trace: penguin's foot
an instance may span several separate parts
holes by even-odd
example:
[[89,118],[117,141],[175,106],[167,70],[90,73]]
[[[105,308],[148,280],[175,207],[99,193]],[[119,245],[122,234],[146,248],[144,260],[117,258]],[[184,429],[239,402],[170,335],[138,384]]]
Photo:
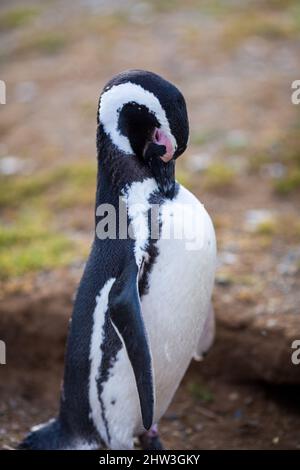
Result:
[[139,435],[139,439],[142,449],[145,450],[163,450],[164,448],[161,442],[159,437],[158,428],[156,424],[155,424],[150,428],[151,429],[140,436]]

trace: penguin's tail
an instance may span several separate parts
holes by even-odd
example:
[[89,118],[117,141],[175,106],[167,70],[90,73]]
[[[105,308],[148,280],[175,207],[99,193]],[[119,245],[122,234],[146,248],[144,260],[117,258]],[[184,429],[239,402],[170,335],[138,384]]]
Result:
[[31,431],[25,438],[17,447],[18,450],[57,450],[69,447],[70,441],[68,444],[69,439],[66,439],[65,435],[62,430],[60,422],[58,419],[53,419],[48,422],[44,424],[39,425],[32,428]]

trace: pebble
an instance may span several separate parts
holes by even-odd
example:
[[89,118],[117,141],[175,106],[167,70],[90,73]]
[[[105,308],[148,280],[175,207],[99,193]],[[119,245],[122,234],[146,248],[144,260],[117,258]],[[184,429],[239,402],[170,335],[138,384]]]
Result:
[[7,176],[13,175],[17,174],[22,173],[25,167],[25,163],[21,159],[21,158],[14,156],[5,156],[0,159],[0,174]]
[[230,401],[234,401],[238,400],[239,396],[240,395],[236,392],[231,392],[233,393],[230,393],[228,397]]
[[35,82],[31,81],[24,81],[17,84],[15,90],[16,100],[21,103],[28,103],[32,101],[37,96],[38,92],[38,88]]
[[242,410],[241,409],[237,409],[234,413],[234,419],[236,420],[240,420],[242,418],[243,414]]
[[220,266],[225,265],[234,265],[237,261],[237,255],[231,252],[227,251],[222,251],[224,252],[220,252],[218,256],[218,263]]
[[269,222],[274,220],[274,216],[273,212],[266,209],[254,209],[246,211],[245,216],[245,228],[250,231],[255,231],[261,223]]
[[249,397],[246,397],[244,401],[245,405],[247,405],[247,406],[253,403],[253,401],[254,401],[252,396],[247,396]]
[[171,421],[175,421],[180,419],[180,415],[177,413],[169,413],[164,416],[165,421],[166,420]]
[[202,423],[197,423],[194,425],[195,431],[200,432],[202,431],[204,427]]
[[300,250],[298,247],[297,249],[291,250],[283,257],[277,267],[277,270],[279,274],[286,275],[294,275],[299,271],[300,261]]
[[152,17],[152,9],[151,4],[149,4],[145,2],[138,2],[131,7],[129,13],[130,20],[133,22],[143,24],[147,24],[151,23]]
[[248,138],[246,133],[243,130],[239,129],[234,129],[228,133],[226,139],[226,144],[233,148],[239,148],[247,146],[248,142]]
[[277,162],[277,163],[268,164],[263,166],[261,172],[262,176],[266,176],[275,179],[279,179],[286,175],[287,171],[287,167],[286,166],[282,164]]
[[206,170],[211,164],[212,160],[212,156],[208,153],[198,153],[200,154],[191,155],[187,161],[187,168],[192,172],[202,172]]
[[276,327],[277,321],[278,320],[271,318],[267,320],[266,325],[269,328],[273,328],[275,325]]

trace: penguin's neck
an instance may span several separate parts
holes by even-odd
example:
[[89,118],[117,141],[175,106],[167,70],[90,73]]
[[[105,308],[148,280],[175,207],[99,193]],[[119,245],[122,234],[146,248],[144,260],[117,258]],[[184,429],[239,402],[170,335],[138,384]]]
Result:
[[124,190],[134,182],[141,182],[147,178],[153,178],[153,176],[148,166],[147,166],[136,156],[134,154],[130,155],[125,154],[112,144],[108,138],[101,133],[99,134],[97,140],[98,167],[96,202],[96,206],[103,203],[116,201],[124,192]]

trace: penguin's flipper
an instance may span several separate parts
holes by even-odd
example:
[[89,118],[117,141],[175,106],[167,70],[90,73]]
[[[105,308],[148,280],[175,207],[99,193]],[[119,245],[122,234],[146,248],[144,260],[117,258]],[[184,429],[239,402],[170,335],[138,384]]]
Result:
[[135,376],[140,403],[144,428],[148,430],[153,423],[154,393],[151,355],[146,332],[142,316],[138,288],[138,269],[135,261],[131,261],[126,267],[119,278],[117,279],[112,287],[109,298],[109,310],[112,323],[124,344]]

